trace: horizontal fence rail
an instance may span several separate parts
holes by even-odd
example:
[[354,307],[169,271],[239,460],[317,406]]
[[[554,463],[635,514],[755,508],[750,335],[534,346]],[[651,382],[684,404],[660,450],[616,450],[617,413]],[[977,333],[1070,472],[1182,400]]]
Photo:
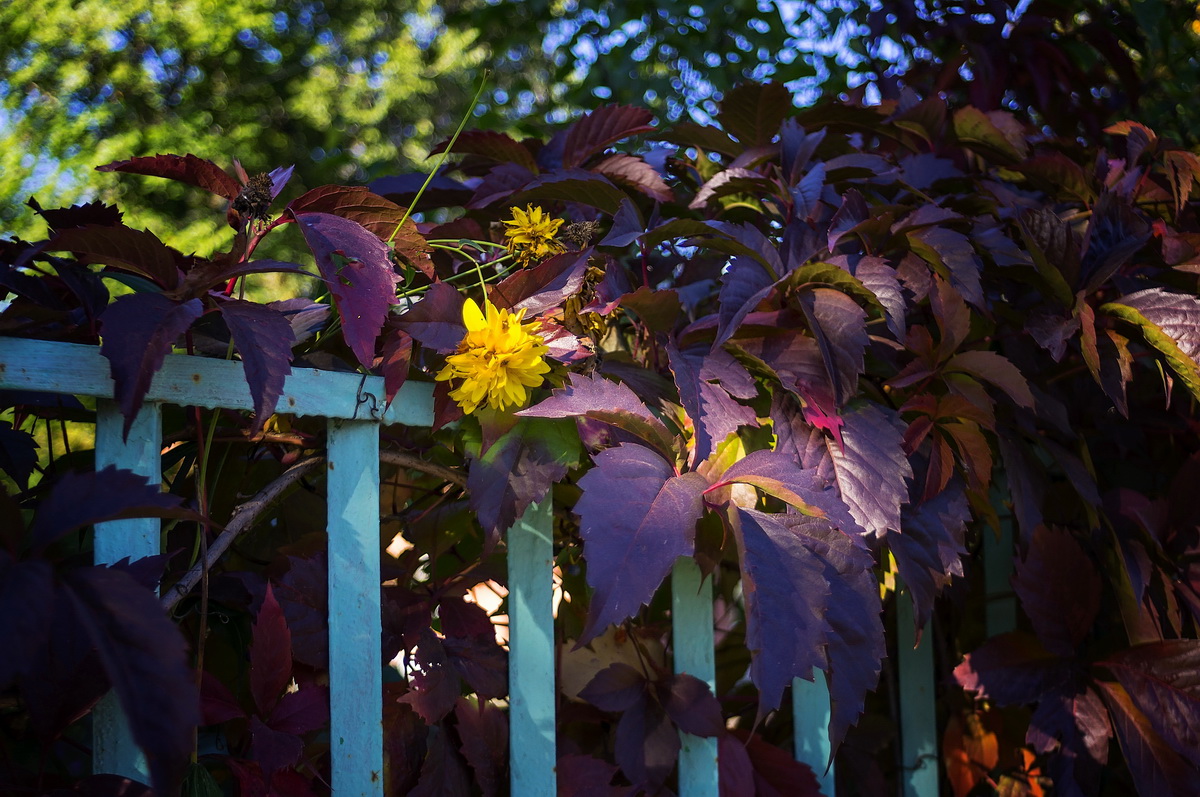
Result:
[[[327,489],[329,553],[329,618],[332,784],[335,795],[383,795],[383,761],[380,585],[379,428],[391,423],[428,427],[434,416],[430,384],[408,382],[385,411],[382,377],[296,368],[287,378],[276,412],[328,419]],[[123,419],[114,402],[109,365],[94,346],[0,337],[0,388],[97,397],[96,465],[127,468],[154,482],[161,480],[161,405],[170,404],[252,411],[253,405],[240,362],[170,355],[154,379],[128,436],[122,438]],[[556,797],[555,642],[552,611],[553,515],[550,498],[529,508],[508,533],[510,641],[510,756],[513,797]],[[901,683],[902,751],[907,773],[902,790],[907,797],[936,796],[938,783],[934,724],[931,643],[914,649],[911,610],[906,593],[900,596],[898,619]],[[714,629],[711,579],[703,579],[693,559],[678,560],[672,578],[674,668],[715,686]],[[793,682],[794,756],[813,768],[825,796],[836,797],[828,734],[829,694],[821,672],[814,681]],[[94,710],[93,769],[148,781],[146,762],[131,736],[112,693]],[[159,553],[160,520],[136,519],[97,524],[94,556],[98,564]],[[679,764],[679,797],[719,797],[717,740],[682,734]]]

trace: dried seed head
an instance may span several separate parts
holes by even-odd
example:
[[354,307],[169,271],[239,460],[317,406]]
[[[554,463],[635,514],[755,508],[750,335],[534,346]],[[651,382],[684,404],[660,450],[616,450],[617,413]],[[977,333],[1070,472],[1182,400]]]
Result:
[[576,222],[568,225],[562,233],[562,238],[568,241],[578,249],[582,249],[587,246],[599,230],[599,222],[593,221]]
[[252,219],[262,220],[267,218],[269,206],[272,200],[272,179],[268,173],[260,173],[251,178],[248,184],[244,186],[232,205],[233,209],[245,217]]

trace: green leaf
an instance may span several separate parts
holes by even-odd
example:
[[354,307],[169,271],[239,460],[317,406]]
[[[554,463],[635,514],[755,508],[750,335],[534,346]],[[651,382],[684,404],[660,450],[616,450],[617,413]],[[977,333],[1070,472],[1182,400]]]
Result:
[[1156,289],[1151,289],[1124,296],[1120,302],[1111,302],[1099,307],[1100,312],[1136,326],[1140,329],[1146,342],[1161,353],[1168,364],[1195,398],[1200,399],[1200,367],[1197,363],[1197,356],[1200,352],[1200,300],[1193,296]]

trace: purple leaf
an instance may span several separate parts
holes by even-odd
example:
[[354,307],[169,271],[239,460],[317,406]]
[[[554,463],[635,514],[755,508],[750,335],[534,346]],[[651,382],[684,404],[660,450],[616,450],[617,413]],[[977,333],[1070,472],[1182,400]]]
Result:
[[625,711],[644,696],[647,688],[647,678],[642,672],[623,662],[616,662],[597,672],[584,688],[579,693],[579,697],[602,711],[617,713]]
[[[51,564],[43,559],[15,560],[5,551],[0,550],[0,637],[9,641],[5,655],[0,658],[0,689],[7,689],[15,679],[28,673],[40,650],[48,646],[54,607],[54,574]],[[15,519],[20,520],[19,511]]]
[[929,621],[936,596],[954,575],[963,576],[962,559],[966,554],[965,542],[966,524],[971,518],[970,506],[960,480],[953,479],[943,491],[927,501],[905,507],[900,531],[890,530],[887,536],[889,547],[896,559],[898,571],[908,587],[914,607],[914,622],[918,632]]
[[500,200],[511,202],[515,194],[534,179],[534,172],[517,163],[502,163],[491,169],[476,187],[474,193],[468,196],[466,207],[470,209],[484,208]]
[[718,741],[718,776],[720,797],[756,797],[756,790],[753,765],[743,743],[732,735],[727,734],[720,737]]
[[775,186],[773,182],[754,170],[738,167],[733,167],[720,171],[701,186],[688,206],[691,210],[701,210],[713,200],[718,198],[740,194],[762,195],[770,193]]
[[293,766],[299,761],[304,749],[303,741],[297,735],[272,728],[264,723],[255,715],[250,721],[251,744],[249,754],[250,758],[258,762],[269,784],[273,774],[282,769]]
[[[610,624],[620,622],[633,615],[642,604],[648,603],[678,557],[693,554],[695,525],[704,512],[703,491],[710,485],[697,473],[674,474],[672,466],[653,450],[638,445],[625,443],[595,455],[596,466],[578,481],[583,492],[574,509],[580,518],[580,533],[584,541],[588,583],[595,589],[588,625],[578,643],[585,644]],[[621,504],[613,505],[612,496],[621,495]]]
[[693,676],[686,674],[678,674],[668,678],[668,683],[663,686],[661,700],[667,714],[679,729],[692,735],[706,737],[718,737],[725,733],[725,723],[722,713],[721,706],[706,683]]
[[522,418],[480,457],[472,460],[468,474],[468,494],[469,502],[487,536],[489,544],[494,544],[532,504],[544,499],[552,485],[565,475],[569,467],[577,462],[581,453],[578,432],[569,422],[537,418]]
[[118,298],[100,317],[102,337],[101,354],[109,360],[114,383],[114,396],[125,418],[124,435],[128,432],[154,376],[177,340],[202,315],[202,303],[196,298],[180,304],[154,293],[135,293]]
[[675,766],[681,744],[678,733],[663,709],[657,702],[644,696],[623,713],[617,725],[615,744],[615,759],[632,784],[644,786],[653,794],[666,781]]
[[642,439],[654,446],[659,453],[665,456],[674,456],[675,441],[663,422],[653,415],[633,391],[626,385],[608,380],[598,374],[587,376],[571,373],[567,386],[554,390],[551,397],[530,408],[517,412],[517,416],[543,418],[586,418],[608,424]]
[[862,542],[832,527],[825,520],[789,515],[785,522],[800,538],[808,550],[824,563],[824,577],[831,591],[825,618],[830,628],[826,650],[828,680],[831,699],[829,734],[834,755],[850,726],[855,723],[864,709],[866,694],[876,687],[886,651],[885,635],[881,616],[882,608],[874,565],[874,558]]
[[1120,745],[1140,797],[1183,797],[1200,793],[1200,772],[1181,757],[1155,732],[1149,719],[1134,704],[1126,690],[1119,685],[1103,682],[1101,693],[1109,707]]
[[574,167],[582,164],[591,156],[602,151],[613,143],[638,134],[652,131],[653,115],[645,109],[631,106],[605,105],[585,114],[570,127],[563,146],[563,166]]
[[149,483],[145,478],[130,471],[108,466],[97,472],[65,471],[54,483],[49,492],[39,504],[30,529],[30,537],[36,549],[42,549],[69,532],[104,521],[144,517],[169,517],[193,520],[201,520],[197,514],[181,507],[182,498],[162,492],[158,485]]
[[773,516],[752,510],[736,508],[734,530],[739,544],[746,609],[746,644],[752,655],[750,674],[760,693],[759,717],[779,706],[784,690],[795,677],[811,677],[812,668],[825,664],[824,648],[829,629],[824,617],[830,593],[820,560],[812,556],[798,536]]
[[292,668],[291,636],[282,610],[274,596],[272,586],[268,581],[264,599],[253,627],[250,651],[250,689],[260,717],[269,717],[291,680]]
[[858,260],[851,270],[852,274],[870,291],[877,297],[885,312],[888,328],[899,341],[904,339],[906,324],[906,305],[895,269],[881,258],[867,256]]
[[201,673],[200,707],[202,716],[201,725],[211,725],[223,723],[233,719],[244,719],[246,715],[237,700],[227,687],[207,670]]
[[415,653],[416,666],[409,665],[409,679],[410,691],[398,699],[401,703],[410,704],[427,724],[439,723],[453,708],[461,690],[459,678],[451,668],[444,646],[430,628],[424,628],[420,634],[420,640]]
[[816,163],[801,180],[792,187],[790,191],[794,205],[794,218],[801,222],[813,222],[820,213],[821,205],[820,200],[825,186],[826,170],[824,163]]
[[235,199],[243,188],[239,182],[211,161],[189,154],[184,156],[159,154],[145,157],[137,157],[122,161],[115,161],[95,168],[99,172],[121,172],[165,178],[196,186],[229,200]]
[[1045,694],[1066,685],[1073,677],[1072,664],[1048,652],[1034,637],[1022,632],[1013,632],[992,637],[970,654],[955,669],[953,674],[960,686],[990,699],[1002,706],[1024,705],[1036,702]]
[[274,412],[276,404],[283,392],[286,376],[291,373],[292,349],[295,339],[291,325],[283,314],[263,305],[245,301],[231,299],[218,305],[245,366],[246,377],[254,403],[255,420],[251,434],[256,434]]
[[471,794],[470,777],[465,765],[452,744],[446,730],[440,727],[431,729],[427,755],[416,787],[408,793],[408,797],[466,797]]
[[909,242],[915,252],[932,264],[944,268],[951,284],[968,302],[980,309],[985,309],[986,303],[983,293],[980,278],[982,264],[968,237],[947,227],[931,226],[909,234]]
[[388,246],[357,222],[327,213],[303,212],[294,214],[305,240],[315,257],[319,271],[329,286],[341,318],[346,342],[361,364],[369,368],[373,365],[376,341],[391,306],[396,303],[395,286],[399,278],[388,259]]
[[680,401],[693,423],[695,448],[694,461],[699,462],[707,459],[714,447],[743,425],[758,427],[754,409],[735,402],[725,387],[729,386],[744,398],[753,395],[753,381],[744,367],[722,349],[710,350],[705,344],[680,351],[671,340],[667,345],[670,367],[680,394]]
[[494,633],[490,629],[487,633],[468,637],[447,637],[443,642],[448,661],[452,668],[478,696],[484,699],[499,699],[508,695],[508,665],[507,652],[496,642]]
[[[894,411],[869,403],[863,403],[841,414],[843,447],[828,438],[822,438],[842,497],[855,521],[869,533],[880,535],[889,530],[901,530],[900,506],[908,500],[907,482],[914,475],[903,449],[904,428]],[[801,460],[807,468],[817,464]]]
[[398,318],[396,322],[405,331],[424,346],[442,354],[452,353],[467,333],[462,319],[463,295],[449,283],[438,282],[433,284],[418,303]]
[[328,668],[327,585],[327,556],[322,552],[310,558],[288,557],[289,568],[277,585],[277,598],[284,613],[292,642],[294,660],[314,668],[323,669]]
[[626,794],[627,789],[610,786],[612,779],[618,771],[617,767],[604,761],[584,755],[566,755],[559,758],[556,764],[557,782],[557,797],[615,797]]
[[632,201],[627,198],[622,200],[618,210],[614,215],[612,225],[609,232],[599,245],[603,246],[624,247],[641,237],[645,230],[645,225],[636,206]]
[[805,469],[792,457],[780,451],[760,450],[748,454],[728,468],[721,477],[719,483],[734,482],[750,484],[798,509],[803,514],[825,520],[848,534],[863,532],[849,513],[836,488],[829,486],[815,469]]
[[163,612],[155,593],[138,585],[127,573],[103,567],[78,568],[65,577],[63,596],[68,596],[86,634],[98,651],[104,670],[114,687],[136,743],[147,753],[154,789],[160,794],[175,793],[194,746],[194,729],[200,719],[199,696],[187,656],[187,643],[174,623]]
[[827,130],[822,128],[809,133],[794,119],[788,119],[783,122],[780,132],[780,158],[783,174],[788,184],[794,184],[800,170],[805,168],[826,136]]
[[300,735],[319,729],[329,721],[329,689],[324,686],[309,684],[295,691],[285,693],[269,716],[268,723],[271,728],[278,731]]
[[842,238],[872,216],[871,211],[862,195],[857,189],[852,188],[842,196],[842,204],[829,222],[827,245],[830,252],[834,251]]
[[721,278],[721,287],[719,295],[718,328],[713,347],[718,347],[733,335],[747,315],[755,310],[772,292],[777,281],[765,265],[751,257],[736,257]]
[[1121,650],[1102,662],[1119,680],[1138,709],[1144,714],[1152,728],[1177,752],[1186,758],[1195,766],[1200,766],[1200,641],[1183,639],[1158,642]]
[[1093,206],[1088,228],[1083,240],[1080,267],[1080,288],[1086,294],[1090,294],[1101,286],[1136,254],[1151,236],[1151,227],[1144,217],[1130,204],[1110,192],[1105,191]]
[[1103,305],[1101,311],[1138,326],[1149,344],[1159,351],[1194,396],[1200,396],[1200,301],[1194,296],[1158,288],[1152,288],[1124,296],[1119,301]]
[[857,393],[858,376],[864,369],[864,353],[868,338],[866,327],[866,313],[853,299],[837,290],[818,288],[800,293],[799,303],[819,347],[835,392],[836,403],[840,406]]
[[1029,541],[1025,557],[1017,563],[1012,585],[1040,641],[1053,653],[1067,658],[1073,655],[1090,631],[1100,606],[1101,580],[1091,560],[1069,531],[1039,526]]
[[519,270],[488,290],[489,298],[497,308],[516,310],[525,309],[529,317],[534,317],[550,309],[561,305],[566,298],[578,292],[582,286],[587,268],[588,261],[594,250],[588,247],[581,251],[566,252],[556,255],[533,267]]
[[460,697],[455,706],[458,735],[461,740],[459,749],[474,773],[483,797],[493,797],[500,793],[505,784],[504,775],[508,760],[508,724],[506,714],[483,701],[477,706]]
[[125,226],[90,226],[67,229],[55,236],[44,248],[48,251],[70,251],[83,263],[99,263],[139,275],[167,290],[178,285],[182,277],[180,266],[184,261],[183,255],[167,246],[149,231],[133,229]]

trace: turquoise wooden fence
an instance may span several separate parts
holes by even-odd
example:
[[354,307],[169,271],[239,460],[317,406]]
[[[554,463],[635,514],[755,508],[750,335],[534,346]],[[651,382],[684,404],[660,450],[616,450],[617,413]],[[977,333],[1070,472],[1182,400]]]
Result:
[[[430,425],[433,399],[428,384],[408,383],[384,413],[382,378],[294,368],[277,405],[277,412],[326,418],[328,426],[327,474],[332,785],[337,797],[382,795],[383,742],[381,721],[364,721],[365,716],[382,718],[382,677],[379,655],[381,624],[380,601],[379,432],[380,424]],[[240,362],[170,355],[154,379],[128,437],[122,440],[122,418],[114,403],[109,366],[96,347],[0,337],[0,388],[86,395],[97,398],[96,465],[127,468],[153,481],[161,480],[161,405],[168,404],[251,411],[252,405]],[[552,514],[549,500],[529,509],[508,532],[510,647],[510,718],[511,782],[513,797],[554,797],[556,791],[554,644],[552,609]],[[901,594],[897,613],[903,782],[904,797],[929,797],[939,792],[931,640],[914,648],[910,601]],[[715,684],[712,590],[691,559],[681,559],[674,568],[672,601],[675,670]],[[813,767],[827,797],[835,794],[828,735],[829,696],[820,674],[814,683],[796,680],[793,689],[795,757]],[[93,769],[148,780],[145,764],[111,694],[95,709]],[[98,564],[159,553],[159,520],[112,521],[96,528],[95,555]],[[679,797],[718,797],[716,740],[683,735],[679,766]]]

